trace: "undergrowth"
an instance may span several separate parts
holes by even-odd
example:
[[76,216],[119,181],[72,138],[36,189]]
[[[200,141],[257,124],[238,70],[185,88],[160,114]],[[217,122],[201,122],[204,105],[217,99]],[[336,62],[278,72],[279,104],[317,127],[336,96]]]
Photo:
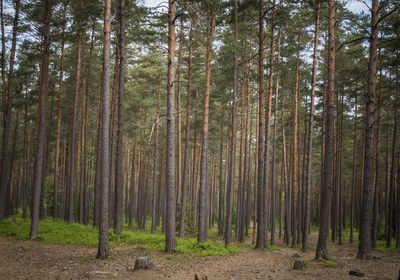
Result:
[[[39,231],[37,240],[46,244],[73,244],[93,247],[97,247],[98,239],[98,229],[94,227],[75,223],[69,224],[60,220],[55,220],[48,218],[39,222]],[[139,245],[146,249],[160,251],[164,251],[165,247],[165,236],[162,234],[151,234],[147,232],[139,231],[134,231],[124,230],[120,236],[115,235],[111,228],[109,234],[110,247],[118,246]],[[179,239],[178,237],[176,252],[187,254],[191,256],[224,256],[239,252],[240,245],[234,244],[228,246],[224,246],[212,241],[208,241],[199,244],[195,238]],[[24,219],[16,217],[11,219],[0,221],[0,235],[18,240],[29,240],[30,219]]]

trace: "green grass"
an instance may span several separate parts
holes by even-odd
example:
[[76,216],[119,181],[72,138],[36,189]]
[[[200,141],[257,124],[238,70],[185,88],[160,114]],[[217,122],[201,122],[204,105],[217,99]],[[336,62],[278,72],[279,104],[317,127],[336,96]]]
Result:
[[268,245],[268,249],[273,250],[280,250],[281,248],[277,246],[273,245]]
[[311,265],[311,261],[309,259],[305,258],[304,257],[304,261],[306,268],[309,268]]
[[386,246],[386,240],[377,240],[377,245],[375,249],[372,250],[380,252],[395,251],[399,251],[400,253],[400,248],[396,248],[396,241],[393,237],[392,239],[391,246],[389,247]]
[[[49,218],[39,222],[39,231],[37,240],[43,243],[50,244],[73,244],[93,247],[97,247],[98,237],[98,229],[91,226],[87,226],[75,223],[69,224],[60,220],[54,220]],[[110,247],[118,246],[137,245],[141,248],[160,251],[164,251],[165,247],[165,236],[161,234],[153,234],[143,231],[136,231],[124,230],[120,236],[116,236],[111,228],[109,234]],[[235,244],[228,246],[224,246],[215,241],[209,241],[199,244],[195,238],[188,238],[183,240],[178,238],[176,252],[183,253],[192,256],[224,256],[239,252],[240,245]],[[24,219],[16,217],[11,219],[0,221],[0,235],[18,240],[29,240],[30,219]]]
[[324,262],[324,266],[327,267],[331,268],[336,267],[337,267],[337,265],[336,261],[332,260],[327,260]]

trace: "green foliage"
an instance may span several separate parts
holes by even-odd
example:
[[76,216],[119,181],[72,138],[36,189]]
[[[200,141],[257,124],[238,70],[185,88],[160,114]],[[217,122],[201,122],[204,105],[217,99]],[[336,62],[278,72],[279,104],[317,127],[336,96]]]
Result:
[[336,267],[337,267],[337,262],[334,260],[327,260],[324,262],[324,266],[327,267],[331,268]]
[[[37,240],[43,243],[50,244],[73,244],[93,247],[97,247],[98,237],[98,232],[97,228],[91,226],[87,226],[75,223],[69,224],[60,220],[53,220],[49,218],[39,222],[39,232]],[[137,245],[144,249],[160,251],[165,251],[165,236],[161,234],[151,234],[147,232],[124,230],[120,236],[115,235],[111,228],[109,232],[110,247],[116,246]],[[179,239],[178,238],[176,252],[190,255],[194,257],[201,256],[226,256],[234,253],[238,253],[239,249],[235,246],[224,246],[213,241],[209,241],[199,244],[195,238]],[[18,240],[29,240],[30,220],[17,217],[11,219],[0,221],[0,235]]]
[[281,248],[277,246],[273,245],[268,245],[268,249],[273,250],[280,250]]
[[309,259],[305,258],[304,257],[304,261],[306,268],[309,268],[311,265],[311,261]]

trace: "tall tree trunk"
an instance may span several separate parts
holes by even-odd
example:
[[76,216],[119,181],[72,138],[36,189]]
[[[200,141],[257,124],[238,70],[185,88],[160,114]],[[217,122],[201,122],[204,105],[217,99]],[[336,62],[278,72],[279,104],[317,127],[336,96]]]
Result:
[[175,90],[174,90],[175,74],[175,0],[169,0],[168,23],[168,71],[167,94],[167,143],[166,166],[166,194],[165,198],[166,208],[166,220],[165,224],[166,240],[166,244],[165,248],[166,252],[174,252],[176,247],[175,217],[176,210],[175,187]]
[[332,173],[333,151],[333,140],[334,118],[333,114],[335,90],[334,86],[335,78],[335,0],[329,0],[328,3],[329,9],[328,16],[328,57],[328,88],[326,104],[326,130],[324,142],[325,149],[323,161],[323,172],[321,188],[320,211],[320,227],[316,252],[316,259],[322,258],[327,259],[329,258],[327,248],[327,239],[329,231],[329,223],[330,201],[332,185]]
[[32,202],[31,215],[30,238],[32,240],[36,238],[38,234],[39,220],[39,209],[41,189],[43,178],[43,168],[45,149],[46,123],[46,115],[48,87],[49,73],[50,42],[50,33],[51,11],[52,9],[51,4],[51,0],[45,0],[45,19],[43,31],[43,41],[42,62],[40,80],[40,115],[38,133],[38,140],[36,150],[35,166],[34,168],[35,172],[33,189]]
[[[8,78],[7,91],[7,97],[5,90],[3,93],[3,124],[2,147],[2,155],[0,175],[0,220],[6,218],[7,214],[7,210],[8,200],[7,194],[9,191],[10,186],[7,181],[8,177],[8,173],[12,172],[8,167],[9,160],[8,157],[8,148],[9,137],[11,125],[11,119],[13,99],[13,85],[14,67],[16,48],[17,32],[19,16],[20,0],[16,0],[15,13],[13,25],[12,39],[10,57]],[[2,55],[4,58],[4,49]],[[3,6],[1,9],[3,14]],[[4,63],[2,68],[4,71]],[[3,4],[3,0],[1,3]],[[3,27],[3,21],[2,24]]]
[[124,110],[125,77],[125,64],[126,60],[125,53],[125,0],[120,0],[119,3],[119,54],[120,52],[119,58],[118,103],[118,117],[116,162],[115,190],[114,231],[116,235],[122,234],[123,210],[123,203],[124,169],[124,153],[123,132]]
[[[73,207],[74,191],[76,182],[77,150],[77,131],[78,107],[78,103],[80,84],[81,62],[82,43],[81,45],[82,37],[82,20],[81,15],[78,21],[78,35],[77,56],[77,60],[75,78],[73,105],[72,128],[71,154],[70,170],[69,177],[69,203],[68,222],[71,223],[73,222]],[[83,10],[84,0],[81,0],[80,7]]]
[[270,57],[269,61],[270,67],[269,77],[268,92],[266,99],[267,101],[267,105],[265,119],[265,143],[264,166],[264,189],[263,193],[264,215],[263,213],[265,231],[264,236],[264,247],[267,247],[267,242],[268,240],[267,235],[268,221],[269,217],[268,212],[268,195],[270,191],[269,188],[270,154],[270,143],[271,141],[270,136],[272,99],[273,91],[274,58],[275,36],[276,15],[275,14],[276,9],[275,0],[273,0],[272,7],[272,15],[270,47]]
[[263,0],[259,0],[259,5],[258,9],[259,15],[258,21],[259,25],[259,31],[258,38],[259,42],[258,49],[258,119],[258,137],[257,160],[257,229],[257,237],[256,248],[264,248],[265,244],[265,235],[264,212],[264,150],[265,146],[264,123],[264,62],[264,9]]
[[100,159],[100,171],[102,175],[100,178],[100,198],[99,221],[99,236],[97,258],[101,258],[104,259],[108,257],[109,253],[109,240],[108,236],[109,222],[109,192],[110,178],[109,174],[110,158],[109,141],[110,143],[109,134],[110,112],[110,64],[110,29],[111,0],[105,0],[104,13],[104,19],[103,58],[102,72],[101,85],[101,100],[102,104],[101,109],[101,124]]
[[373,207],[374,181],[374,133],[373,128],[375,121],[374,115],[375,103],[377,56],[378,28],[378,12],[379,0],[372,0],[371,19],[370,53],[368,67],[368,80],[367,93],[366,114],[365,137],[365,152],[364,175],[363,198],[361,211],[360,240],[358,251],[357,258],[362,259],[370,259],[372,246],[371,241],[371,219]]
[[158,173],[159,169],[158,168],[159,146],[159,126],[158,121],[159,123],[160,101],[160,92],[157,88],[157,107],[155,125],[155,137],[154,135],[155,143],[155,150],[154,154],[153,171],[152,192],[152,216],[151,233],[155,233],[156,231],[157,224],[156,217],[156,201],[157,203],[156,196],[157,192],[158,178],[159,174]]
[[182,146],[181,141],[182,143],[181,130],[181,85],[182,57],[183,35],[183,30],[184,26],[183,24],[183,20],[181,20],[180,23],[179,42],[178,57],[177,64],[178,62],[177,71],[177,81],[176,79],[177,87],[177,92],[176,90],[177,98],[177,152],[178,158],[177,162],[176,183],[176,191],[177,195],[176,198],[178,203],[180,196],[181,189],[182,167]]
[[312,162],[312,155],[313,133],[314,104],[314,99],[316,83],[316,77],[318,49],[319,22],[320,18],[320,3],[318,3],[316,9],[315,14],[316,18],[315,20],[314,43],[313,63],[312,74],[312,79],[310,99],[310,113],[309,124],[308,137],[307,160],[306,182],[305,195],[305,208],[302,238],[302,251],[305,252],[308,247],[309,235],[309,231],[311,219],[311,184]]
[[[236,49],[233,53],[233,93],[231,123],[231,140],[229,169],[228,182],[226,196],[226,209],[225,228],[224,237],[225,241],[225,245],[229,245],[231,240],[232,230],[232,201],[234,184],[235,172],[235,161],[236,141],[237,103],[237,90],[238,86],[237,79],[237,53]],[[234,40],[236,44],[238,41],[238,7],[237,0],[234,0]]]
[[199,196],[198,231],[197,241],[200,243],[206,241],[207,235],[207,202],[208,180],[208,156],[209,138],[208,134],[209,128],[209,101],[210,95],[211,71],[212,47],[216,21],[216,5],[209,6],[208,15],[209,24],[207,27],[207,39],[206,62],[205,85],[204,92],[202,138],[200,165],[200,181]]
[[277,51],[277,58],[276,81],[275,93],[274,114],[274,118],[273,141],[272,149],[273,153],[272,157],[271,178],[271,245],[275,245],[275,231],[276,209],[276,176],[275,172],[276,168],[276,137],[277,129],[278,107],[279,87],[280,65],[280,56],[282,27],[280,27],[278,32]]
[[189,42],[188,51],[188,55],[187,92],[186,116],[185,133],[184,163],[183,164],[182,180],[181,187],[182,187],[181,206],[180,235],[179,233],[180,238],[184,238],[184,231],[186,211],[186,199],[187,193],[186,195],[187,186],[186,188],[187,174],[185,174],[189,172],[189,152],[190,130],[190,116],[191,108],[192,74],[192,59],[193,37],[193,24],[191,18],[190,21]]
[[58,102],[57,125],[57,132],[56,145],[55,158],[54,181],[54,192],[53,196],[54,206],[53,218],[55,219],[59,218],[58,203],[59,181],[60,181],[59,176],[59,154],[60,146],[61,124],[62,112],[63,90],[63,82],[64,66],[65,44],[65,36],[66,14],[67,6],[65,3],[63,13],[62,40],[61,45],[60,70],[59,82],[58,95]]
[[352,175],[352,184],[351,195],[350,216],[350,238],[349,242],[352,243],[354,239],[354,230],[353,232],[354,224],[354,219],[355,195],[356,175],[356,152],[357,144],[356,146],[357,138],[357,124],[356,120],[357,114],[357,99],[356,97],[354,104],[354,114],[353,118],[354,126],[353,149],[353,154]]

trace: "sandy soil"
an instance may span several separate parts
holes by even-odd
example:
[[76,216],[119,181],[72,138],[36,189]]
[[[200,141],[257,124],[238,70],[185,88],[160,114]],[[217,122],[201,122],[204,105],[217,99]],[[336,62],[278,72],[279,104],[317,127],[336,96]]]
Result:
[[[0,237],[0,279],[161,279],[193,279],[196,273],[200,279],[228,279],[232,280],[247,279],[357,279],[357,277],[348,275],[350,269],[358,269],[366,273],[362,279],[397,279],[400,267],[400,252],[374,252],[374,259],[367,261],[354,259],[358,250],[355,245],[345,244],[341,246],[330,243],[331,256],[337,263],[336,267],[325,267],[322,263],[313,260],[314,252],[302,253],[299,249],[285,248],[280,240],[276,241],[282,249],[278,251],[267,250],[263,251],[252,249],[248,247],[242,248],[240,253],[225,257],[200,257],[194,258],[179,254],[170,254],[145,250],[138,246],[112,248],[110,260],[97,260],[95,257],[97,249],[88,247],[69,245],[48,245],[30,241],[15,241]],[[133,271],[136,257],[144,255],[150,256],[156,268],[149,271]],[[303,271],[292,270],[295,254],[299,254],[303,257],[311,260],[311,266]],[[312,233],[310,245],[315,248],[317,233]]]

